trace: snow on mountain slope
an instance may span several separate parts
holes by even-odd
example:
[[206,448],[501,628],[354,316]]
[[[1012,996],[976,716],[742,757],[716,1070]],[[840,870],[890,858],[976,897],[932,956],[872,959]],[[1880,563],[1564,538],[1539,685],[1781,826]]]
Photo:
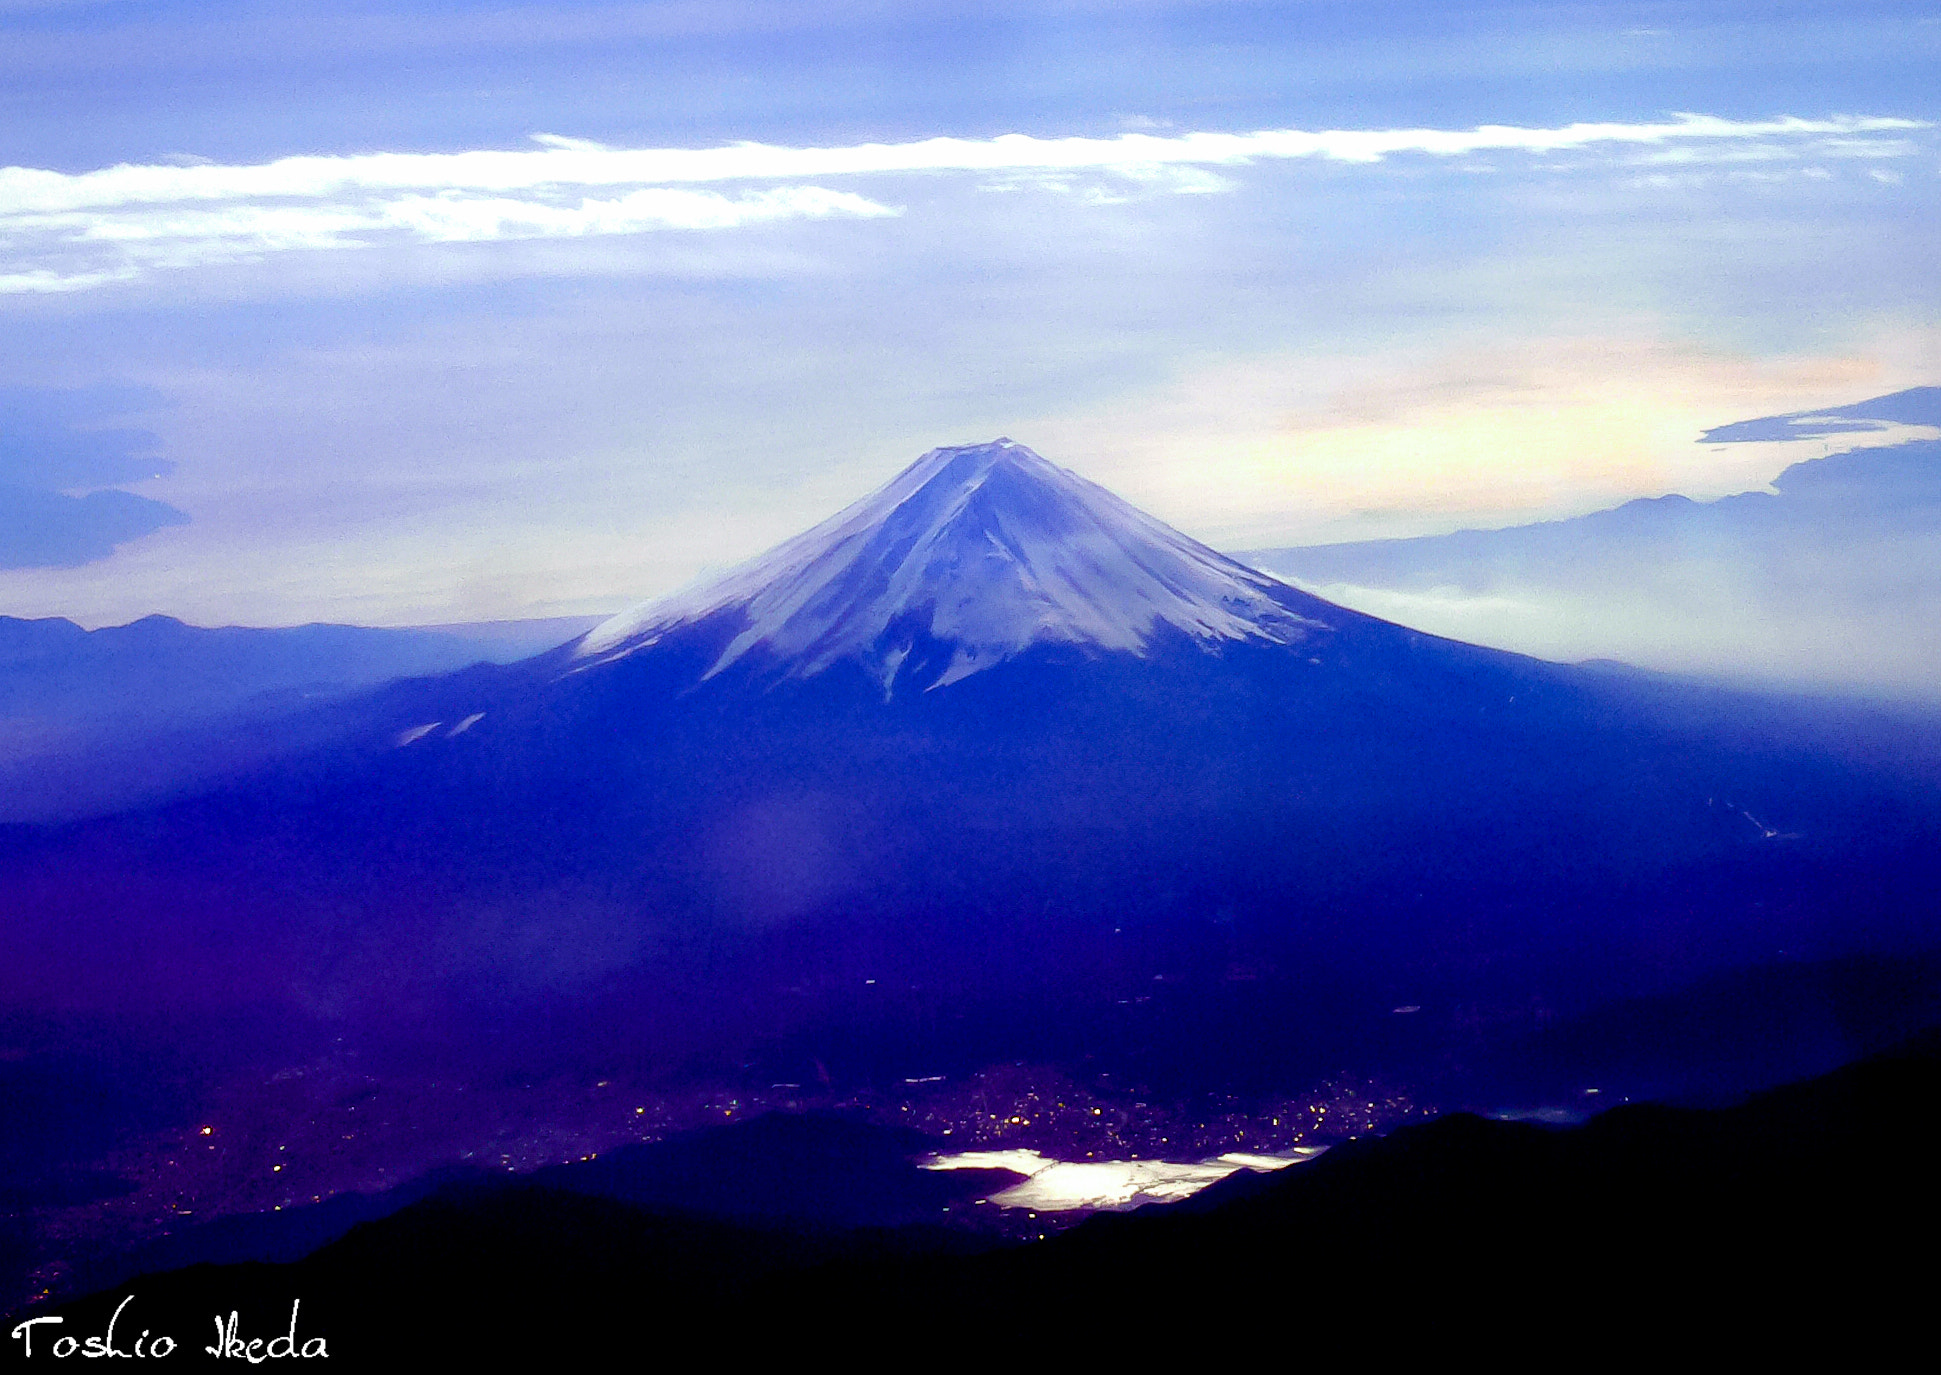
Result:
[[950,657],[928,687],[952,683],[1036,644],[1070,644],[1140,654],[1165,626],[1210,646],[1226,639],[1292,644],[1328,625],[1293,609],[1313,599],[1207,548],[1012,440],[932,450],[874,494],[719,579],[624,612],[588,633],[575,653],[586,667],[654,645],[675,628],[738,611],[739,627],[706,676],[759,651],[797,677],[810,677],[847,658],[860,663],[890,691],[913,648],[921,641],[948,648]]

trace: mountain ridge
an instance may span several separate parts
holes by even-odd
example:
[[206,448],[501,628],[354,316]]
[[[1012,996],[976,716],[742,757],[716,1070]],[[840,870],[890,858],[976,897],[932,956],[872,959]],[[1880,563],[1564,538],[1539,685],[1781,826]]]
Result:
[[67,619],[0,617],[0,822],[50,823],[152,803],[236,778],[253,765],[318,743],[319,710],[350,702],[386,682],[456,671],[476,662],[508,662],[531,656],[586,631],[588,618],[390,628],[318,623],[287,627],[194,626],[161,614],[90,631]]
[[[1836,451],[1790,464],[1765,488],[1700,501],[1678,494],[1648,497],[1574,518],[1417,537],[1245,551],[1239,557],[1355,607],[1449,636],[1565,662],[1601,658],[1766,688],[1856,691],[1933,703],[1941,674],[1941,482],[1941,439],[1877,433],[1898,426],[1941,426],[1941,389],[1930,386],[1854,404],[1716,427],[1702,437],[1707,444],[1753,444],[1825,439]],[[1840,449],[1873,433],[1872,443]]]

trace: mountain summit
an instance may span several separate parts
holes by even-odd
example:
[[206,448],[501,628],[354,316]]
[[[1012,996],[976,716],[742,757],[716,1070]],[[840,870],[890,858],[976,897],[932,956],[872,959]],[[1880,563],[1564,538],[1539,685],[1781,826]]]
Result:
[[1206,547],[1012,440],[1001,438],[989,443],[933,449],[874,494],[718,579],[642,605],[590,631],[575,653],[588,666],[645,650],[682,626],[721,625],[728,638],[706,674],[709,678],[743,659],[762,660],[791,677],[811,677],[844,660],[855,661],[890,694],[898,683],[945,686],[1042,643],[1143,654],[1170,631],[1210,649],[1223,640],[1291,644],[1330,626],[1320,618],[1333,608]]

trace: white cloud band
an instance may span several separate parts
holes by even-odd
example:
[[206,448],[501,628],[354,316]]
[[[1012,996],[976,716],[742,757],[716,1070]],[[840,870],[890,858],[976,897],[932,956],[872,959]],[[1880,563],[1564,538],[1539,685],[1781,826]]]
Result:
[[[1468,130],[1430,129],[1152,133],[1046,139],[1021,134],[805,148],[746,143],[703,149],[624,149],[542,134],[537,149],[295,156],[260,164],[120,165],[77,174],[26,167],[0,168],[0,292],[70,290],[128,278],[146,268],[225,260],[294,249],[355,247],[392,240],[443,242],[635,233],[655,229],[712,229],[780,219],[888,216],[898,211],[854,193],[795,183],[810,178],[946,173],[1018,175],[1099,172],[1152,181],[1161,170],[1240,165],[1263,160],[1316,159],[1368,165],[1407,153],[1445,159],[1497,152],[1552,154],[1606,147],[1755,146],[1779,141],[1840,140],[1846,156],[1902,156],[1913,147],[1903,136],[1928,124],[1889,117],[1781,118],[1747,122],[1686,113],[1657,123],[1578,123],[1551,129],[1490,125]],[[772,184],[733,195],[691,187],[724,182]],[[1220,183],[1172,176],[1173,189],[1204,189]]]

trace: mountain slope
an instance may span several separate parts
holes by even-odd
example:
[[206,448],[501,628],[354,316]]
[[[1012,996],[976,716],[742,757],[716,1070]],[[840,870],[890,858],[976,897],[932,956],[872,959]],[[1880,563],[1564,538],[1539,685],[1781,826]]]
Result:
[[[1905,945],[1931,939],[1940,740],[1931,722],[1642,683],[1444,641],[1324,603],[1222,559],[1010,444],[934,451],[883,493],[741,573],[527,662],[398,684],[342,709],[340,743],[207,797],[45,834],[14,832],[0,882],[15,957],[0,972],[0,1006],[36,1015],[207,1018],[254,1008],[271,1038],[354,1037],[381,1054],[505,1058],[639,1056],[666,1067],[761,1063],[794,1080],[818,1060],[845,1072],[910,1074],[1015,1055],[1111,1054],[1182,1082],[1327,1073],[1362,1056],[1428,1053],[1478,1017],[1528,1017],[1681,982],[1734,962]],[[1402,1029],[1393,1007],[1434,1008]]]

